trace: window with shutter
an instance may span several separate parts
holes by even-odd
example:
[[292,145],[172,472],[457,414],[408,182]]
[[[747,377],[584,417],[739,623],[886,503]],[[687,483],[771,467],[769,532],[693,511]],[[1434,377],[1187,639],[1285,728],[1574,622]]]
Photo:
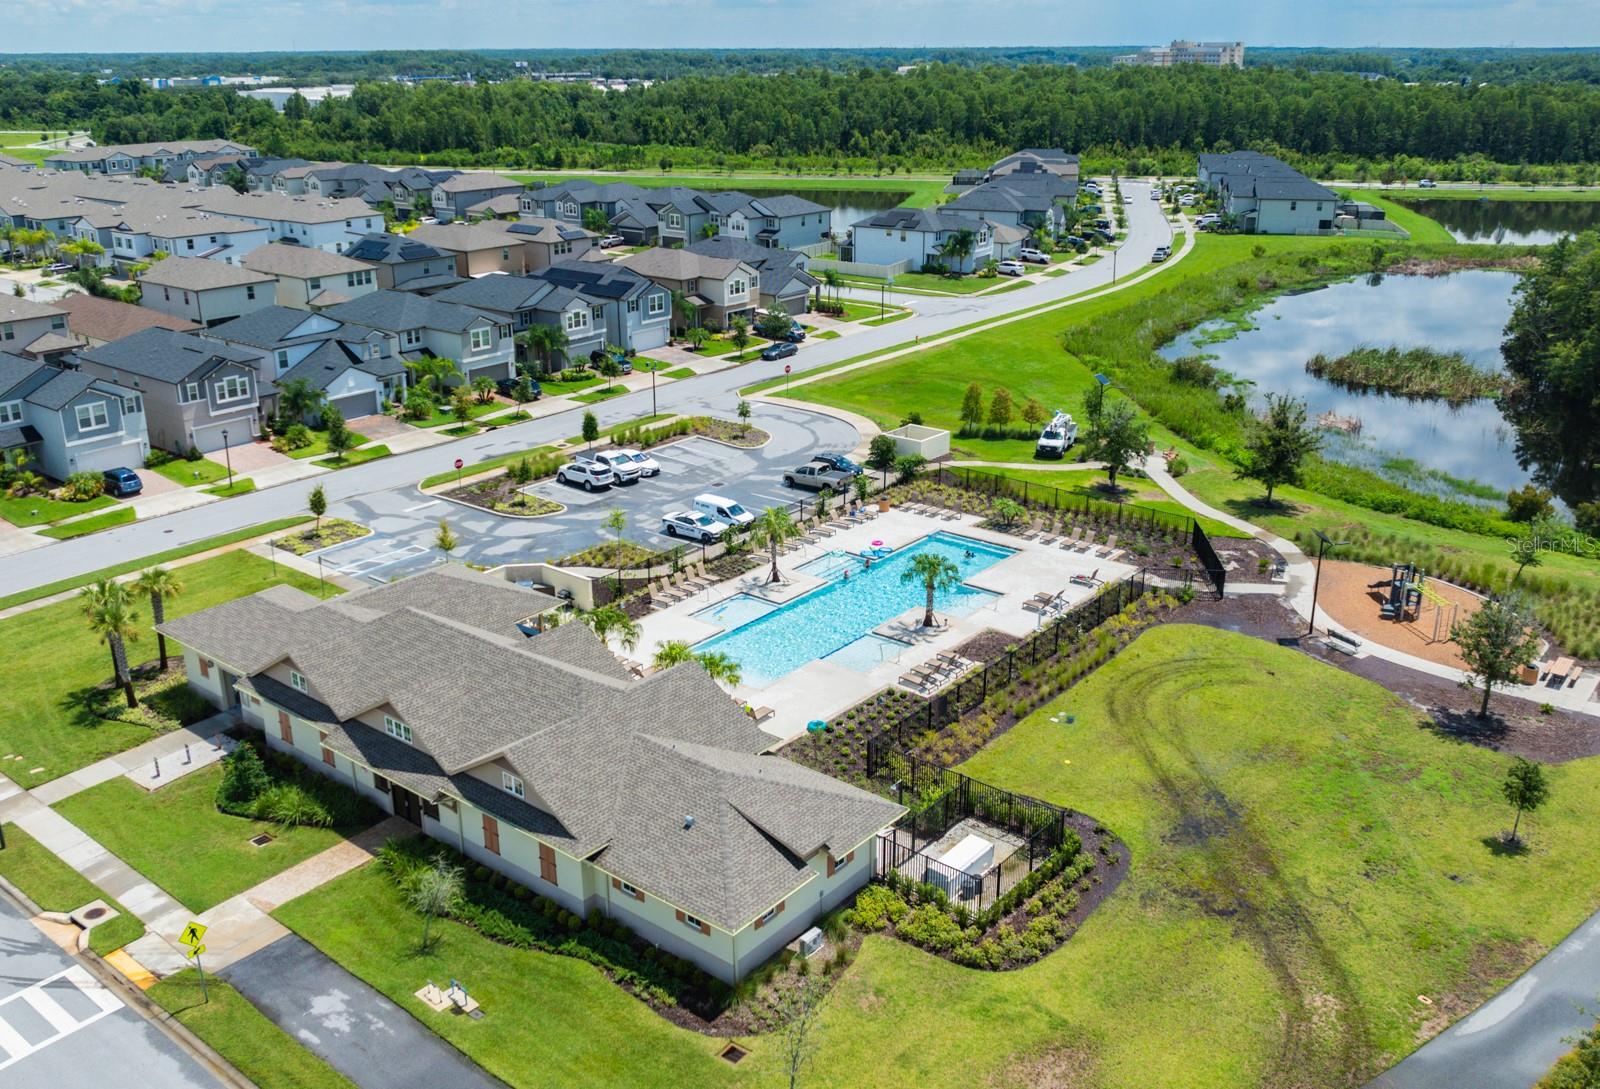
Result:
[[485,813],[482,818],[483,834],[483,840],[485,849],[497,855],[500,853],[500,849],[497,820]]
[[202,678],[208,678],[210,675],[210,668],[211,664],[209,660],[202,657],[199,660],[199,667]]
[[280,739],[285,743],[290,745],[294,744],[292,729],[289,717],[285,711],[278,711],[278,718]]
[[539,854],[540,876],[542,880],[553,885],[558,885],[558,878],[554,850],[548,845],[540,843],[538,848]]
[[335,758],[333,750],[325,746],[321,746],[321,758],[323,763],[330,767],[335,767]]

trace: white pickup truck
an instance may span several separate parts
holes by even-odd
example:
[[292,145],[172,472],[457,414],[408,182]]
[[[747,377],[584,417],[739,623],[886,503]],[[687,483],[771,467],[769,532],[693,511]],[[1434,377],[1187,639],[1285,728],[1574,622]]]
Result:
[[607,468],[614,474],[616,483],[629,484],[637,482],[641,476],[641,467],[628,455],[619,450],[606,450],[592,453],[580,451],[573,456],[576,463],[591,464]]

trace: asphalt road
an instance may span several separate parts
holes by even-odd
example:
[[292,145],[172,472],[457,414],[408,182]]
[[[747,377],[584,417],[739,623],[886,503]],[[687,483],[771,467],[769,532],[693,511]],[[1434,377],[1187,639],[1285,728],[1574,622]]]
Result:
[[[397,1005],[343,969],[300,937],[285,936],[219,973],[276,1024],[362,1089],[393,1089],[410,1086],[456,1089],[506,1089],[505,1084],[489,1075]],[[428,982],[419,968],[418,989]],[[449,980],[435,980],[443,988]]]
[[137,1086],[141,1089],[217,1089],[222,1084],[215,1076],[35,928],[7,897],[0,896],[0,1084],[9,1089],[102,1089],[109,1086]]
[[505,517],[427,495],[412,487],[379,492],[342,503],[335,512],[374,528],[371,536],[321,553],[327,572],[385,582],[443,561],[433,547],[439,518],[447,517],[462,546],[451,559],[492,566],[538,558],[559,558],[610,537],[600,522],[613,509],[622,509],[628,517],[627,539],[663,549],[677,543],[659,533],[661,515],[690,507],[695,496],[708,491],[736,500],[754,512],[808,497],[811,493],[789,489],[781,483],[782,472],[823,451],[849,452],[857,443],[856,429],[834,417],[763,404],[754,412],[751,423],[771,433],[770,441],[758,449],[738,449],[700,437],[685,439],[651,451],[663,470],[659,476],[593,493],[554,482],[534,486],[531,493],[567,505],[565,512],[536,520]]
[[[576,404],[572,410],[437,447],[400,455],[301,481],[9,556],[0,565],[0,596],[305,511],[305,497],[315,482],[323,485],[331,506],[386,503],[382,493],[405,493],[422,477],[446,469],[457,456],[469,462],[575,435],[584,406]],[[1038,284],[986,298],[916,298],[914,317],[831,341],[810,341],[789,362],[797,373],[855,356],[938,335],[955,328],[1109,284],[1114,264],[1108,259]],[[672,383],[659,389],[659,410],[674,412],[708,404],[725,414],[731,413],[740,387],[782,374],[784,362],[759,362]],[[1154,247],[1170,242],[1170,229],[1157,203],[1148,199],[1149,183],[1123,182],[1131,230],[1115,269],[1124,278],[1146,264]],[[647,389],[594,407],[602,425],[639,418],[650,411],[651,395]]]
[[1600,913],[1595,914],[1507,989],[1368,1084],[1367,1089],[1529,1089],[1571,1045],[1571,1038],[1593,1026],[1600,1001]]

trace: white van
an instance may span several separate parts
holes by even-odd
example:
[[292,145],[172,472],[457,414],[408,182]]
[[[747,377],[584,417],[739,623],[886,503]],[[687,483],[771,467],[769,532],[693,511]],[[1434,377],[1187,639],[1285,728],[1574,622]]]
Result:
[[755,516],[735,501],[715,494],[705,493],[696,497],[693,502],[694,509],[724,524],[742,527],[747,526],[755,520]]

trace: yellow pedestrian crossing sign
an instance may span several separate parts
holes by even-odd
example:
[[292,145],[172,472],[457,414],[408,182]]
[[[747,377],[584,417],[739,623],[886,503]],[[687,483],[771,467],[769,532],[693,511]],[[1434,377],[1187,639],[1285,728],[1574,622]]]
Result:
[[191,921],[185,927],[179,939],[179,943],[189,947],[197,952],[203,948],[202,943],[207,927],[195,921]]
[[206,951],[206,946],[203,944],[190,947],[186,953],[185,956],[191,959],[197,958]]

